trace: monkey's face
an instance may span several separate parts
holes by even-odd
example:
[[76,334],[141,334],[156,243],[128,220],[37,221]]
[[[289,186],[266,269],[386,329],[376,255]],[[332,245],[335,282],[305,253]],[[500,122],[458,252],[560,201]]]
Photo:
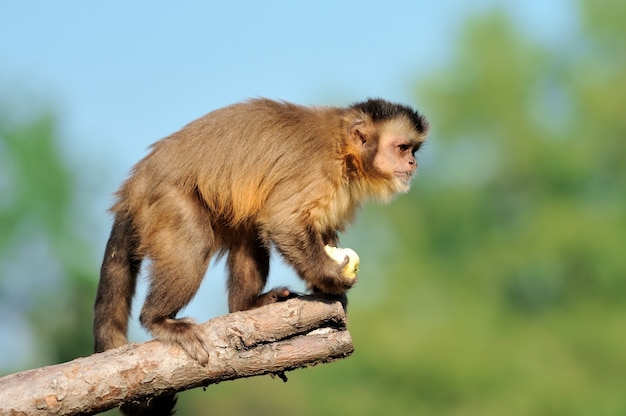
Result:
[[415,153],[419,150],[425,139],[425,134],[415,131],[408,120],[400,119],[396,119],[387,123],[381,130],[378,146],[378,151],[374,160],[374,166],[382,173],[391,178],[396,192],[407,192],[410,187],[411,180],[417,169],[417,162],[415,158]]

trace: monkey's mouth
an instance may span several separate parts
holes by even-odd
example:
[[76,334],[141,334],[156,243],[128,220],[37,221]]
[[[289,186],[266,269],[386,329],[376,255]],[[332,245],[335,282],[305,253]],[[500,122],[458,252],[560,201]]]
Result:
[[398,186],[398,192],[406,192],[410,189],[411,179],[413,178],[415,171],[407,171],[405,172],[395,172],[395,178],[396,186]]
[[395,176],[399,179],[405,181],[410,181],[414,175],[415,171],[411,170],[412,171],[401,171],[403,172],[397,171],[395,172]]

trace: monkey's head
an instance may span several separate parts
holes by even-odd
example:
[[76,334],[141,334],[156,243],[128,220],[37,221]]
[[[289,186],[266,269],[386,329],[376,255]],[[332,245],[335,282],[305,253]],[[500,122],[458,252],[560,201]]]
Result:
[[365,191],[375,198],[387,201],[396,193],[403,193],[409,190],[411,180],[417,169],[415,154],[423,144],[428,132],[428,124],[425,118],[410,107],[378,99],[370,99],[350,107],[352,116],[348,142],[347,170],[355,176],[358,182],[366,186]]

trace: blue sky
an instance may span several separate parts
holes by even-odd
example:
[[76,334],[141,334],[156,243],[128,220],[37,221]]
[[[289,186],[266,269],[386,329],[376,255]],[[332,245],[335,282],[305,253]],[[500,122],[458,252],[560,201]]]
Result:
[[107,157],[106,169],[115,166],[111,179],[121,180],[130,165],[144,153],[148,144],[212,109],[255,96],[285,99],[305,104],[345,104],[371,95],[417,104],[411,85],[446,62],[453,52],[453,43],[464,19],[499,5],[512,11],[515,19],[532,34],[551,39],[570,18],[566,0],[516,2],[488,0],[406,1],[327,1],[304,2],[288,1],[186,1],[88,2],[64,0],[51,2],[27,0],[0,5],[0,94],[10,97],[15,112],[54,107],[61,118],[61,135],[69,158]]
[[[263,96],[308,104],[347,104],[373,95],[408,103],[429,114],[419,103],[412,86],[451,59],[462,21],[498,6],[509,11],[515,23],[533,39],[555,45],[572,30],[575,19],[571,0],[498,1],[494,0],[398,1],[236,1],[134,1],[85,2],[76,0],[3,2],[0,8],[0,105],[10,105],[9,112],[16,117],[27,117],[40,110],[53,109],[59,120],[59,136],[64,154],[81,180],[80,197],[94,222],[88,237],[99,252],[103,251],[111,219],[105,211],[113,200],[111,195],[152,142],[167,135],[210,110],[250,97]],[[224,311],[223,279],[213,278],[203,286],[200,298],[188,312],[201,320]],[[291,273],[278,266],[278,280]]]

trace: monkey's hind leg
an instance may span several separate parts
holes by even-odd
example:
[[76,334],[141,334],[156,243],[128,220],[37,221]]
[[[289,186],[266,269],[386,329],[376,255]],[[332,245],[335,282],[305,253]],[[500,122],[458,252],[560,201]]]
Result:
[[[141,323],[157,338],[180,344],[190,356],[202,365],[207,365],[209,358],[208,353],[200,329],[192,319],[186,318],[176,318],[177,313],[190,302],[197,291],[208,266],[209,256],[205,254],[195,253],[184,245],[179,247],[181,256],[172,263],[166,260],[154,259],[151,265],[151,285],[140,316]],[[205,258],[194,258],[195,254]]]
[[[208,364],[209,356],[200,328],[191,318],[176,318],[177,313],[188,304],[196,293],[206,272],[210,258],[216,249],[213,230],[199,217],[186,211],[177,216],[170,215],[170,223],[161,223],[150,236],[154,243],[147,246],[148,256],[151,260],[150,271],[150,288],[140,315],[140,323],[157,338],[180,344],[191,357],[203,365]],[[170,204],[168,208],[172,209],[174,204]]]

